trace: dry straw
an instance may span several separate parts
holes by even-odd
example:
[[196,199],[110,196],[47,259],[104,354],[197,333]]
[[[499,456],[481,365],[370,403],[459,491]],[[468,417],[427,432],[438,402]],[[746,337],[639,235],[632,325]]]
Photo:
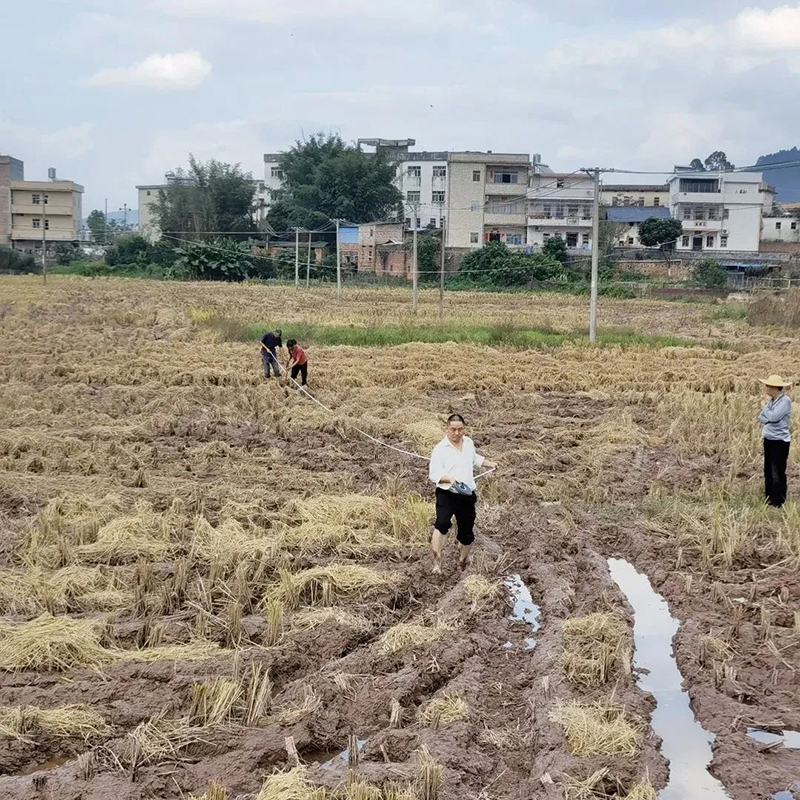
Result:
[[464,581],[464,588],[466,596],[471,602],[471,609],[473,613],[476,612],[482,603],[497,597],[500,591],[500,582],[496,580],[492,581],[480,575],[471,574]]
[[614,613],[596,612],[584,617],[566,619],[562,625],[564,640],[564,650],[559,661],[568,679],[577,686],[585,688],[598,687],[617,677],[630,674],[631,660],[628,625],[622,617]]
[[0,707],[0,738],[10,738],[33,743],[40,736],[63,738],[79,737],[87,738],[108,733],[109,728],[102,715],[83,705],[69,705],[51,709],[44,709],[34,706]]
[[324,566],[313,567],[297,572],[281,570],[279,583],[272,587],[271,594],[289,608],[295,608],[300,600],[305,597],[309,600],[311,605],[331,605],[338,597],[357,596],[367,596],[379,589],[389,587],[397,581],[394,575],[378,572],[370,568],[357,565],[335,563]]
[[324,788],[314,786],[308,777],[306,767],[298,766],[288,770],[277,771],[266,778],[255,800],[325,800],[326,792]]
[[392,654],[403,651],[424,648],[436,642],[445,632],[454,629],[454,623],[438,618],[434,624],[418,623],[400,623],[388,629],[380,639],[380,647],[383,652]]
[[599,701],[591,704],[583,704],[574,701],[563,704],[551,714],[551,719],[563,725],[568,745],[572,754],[578,756],[633,756],[638,750],[642,740],[642,733],[640,727],[634,724],[621,706],[613,703]]
[[420,713],[420,720],[423,725],[436,729],[442,726],[448,726],[454,722],[466,720],[469,716],[469,707],[461,694],[454,690],[446,690],[423,707]]

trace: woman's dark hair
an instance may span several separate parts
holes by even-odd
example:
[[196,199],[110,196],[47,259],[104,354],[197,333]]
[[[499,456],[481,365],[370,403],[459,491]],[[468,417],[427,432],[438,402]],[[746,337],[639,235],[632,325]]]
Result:
[[294,339],[289,339],[287,342],[287,347],[294,347],[297,343],[298,342]]
[[447,419],[448,424],[453,421],[459,421],[463,424],[466,424],[464,419],[462,415],[455,413],[450,415]]

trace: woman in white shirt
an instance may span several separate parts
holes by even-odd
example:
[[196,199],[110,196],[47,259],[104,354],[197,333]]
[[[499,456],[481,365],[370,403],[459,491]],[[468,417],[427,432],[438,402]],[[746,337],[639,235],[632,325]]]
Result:
[[476,504],[477,500],[474,467],[484,466],[495,469],[496,465],[476,452],[473,441],[465,435],[465,425],[462,415],[453,414],[448,418],[445,438],[432,451],[429,468],[429,478],[436,486],[436,517],[432,537],[432,547],[434,555],[433,573],[441,573],[441,558],[446,536],[451,526],[452,518],[456,518],[460,565],[463,569],[467,564],[470,548],[474,540],[473,528],[476,516]]

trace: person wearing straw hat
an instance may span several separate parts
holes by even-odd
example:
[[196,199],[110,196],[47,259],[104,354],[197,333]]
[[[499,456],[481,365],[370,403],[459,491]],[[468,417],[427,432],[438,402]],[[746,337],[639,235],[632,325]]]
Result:
[[456,518],[459,562],[462,569],[467,565],[470,549],[474,539],[473,529],[476,517],[476,506],[477,500],[474,467],[496,468],[496,464],[477,453],[472,439],[465,435],[465,423],[461,414],[452,414],[448,417],[445,436],[433,450],[429,465],[429,478],[436,486],[436,516],[431,541],[434,558],[432,573],[437,574],[441,572],[441,559],[446,536],[451,526],[452,518]]
[[767,378],[758,380],[764,387],[769,398],[758,416],[758,422],[763,426],[762,431],[764,454],[765,499],[768,506],[782,507],[786,500],[787,488],[786,469],[791,439],[790,434],[791,401],[784,390],[791,386],[791,382],[783,379],[780,375],[772,374]]

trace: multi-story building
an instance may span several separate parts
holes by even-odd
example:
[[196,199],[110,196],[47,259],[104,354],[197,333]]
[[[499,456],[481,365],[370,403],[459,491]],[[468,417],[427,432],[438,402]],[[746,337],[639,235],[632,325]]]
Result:
[[52,245],[59,243],[72,243],[80,240],[82,224],[82,201],[83,187],[72,181],[56,179],[55,169],[50,168],[50,179],[45,181],[24,180],[24,165],[22,161],[6,156],[0,156],[0,244],[28,253],[41,255],[43,239],[46,243],[49,254]]
[[[138,194],[138,232],[151,242],[157,240],[162,234],[153,207],[158,199],[160,191],[168,191],[174,186],[192,182],[191,179],[177,175],[173,172],[166,172],[165,177],[165,182],[161,184],[141,185],[136,186]],[[264,181],[260,179],[252,179],[251,183],[255,186],[252,211],[255,223],[259,228],[265,219],[271,200],[271,194]]]
[[683,235],[676,244],[677,250],[713,250],[758,251],[762,225],[762,211],[766,194],[761,172],[687,172],[679,171],[669,180],[670,196],[669,206],[672,217],[683,222]]
[[641,223],[650,218],[666,219],[670,217],[669,207],[665,206],[652,206],[648,207],[619,205],[610,207],[604,210],[605,219],[604,223],[613,226],[611,230],[613,234],[615,245],[621,248],[639,248],[643,247],[639,237],[639,230]]
[[631,184],[601,184],[600,201],[601,205],[612,207],[617,206],[662,207],[668,207],[670,194],[668,184],[645,184],[641,185]]
[[24,165],[22,161],[7,155],[0,155],[0,246],[11,246],[11,228],[12,224],[11,207],[12,200],[11,187],[12,182],[24,180]]
[[769,214],[765,211],[762,217],[761,241],[766,242],[785,242],[796,243],[800,242],[800,219],[788,213],[783,209],[779,207],[773,209]]
[[526,154],[467,152],[449,152],[447,163],[447,200],[446,247],[478,248],[488,241],[501,241],[510,246],[523,246],[526,242],[527,215],[526,210],[526,196],[531,168],[531,158]]
[[573,173],[532,174],[527,194],[528,209],[527,224],[527,244],[535,248],[540,247],[551,237],[563,238],[568,248],[591,249],[592,217],[594,194],[594,179],[587,174]]

